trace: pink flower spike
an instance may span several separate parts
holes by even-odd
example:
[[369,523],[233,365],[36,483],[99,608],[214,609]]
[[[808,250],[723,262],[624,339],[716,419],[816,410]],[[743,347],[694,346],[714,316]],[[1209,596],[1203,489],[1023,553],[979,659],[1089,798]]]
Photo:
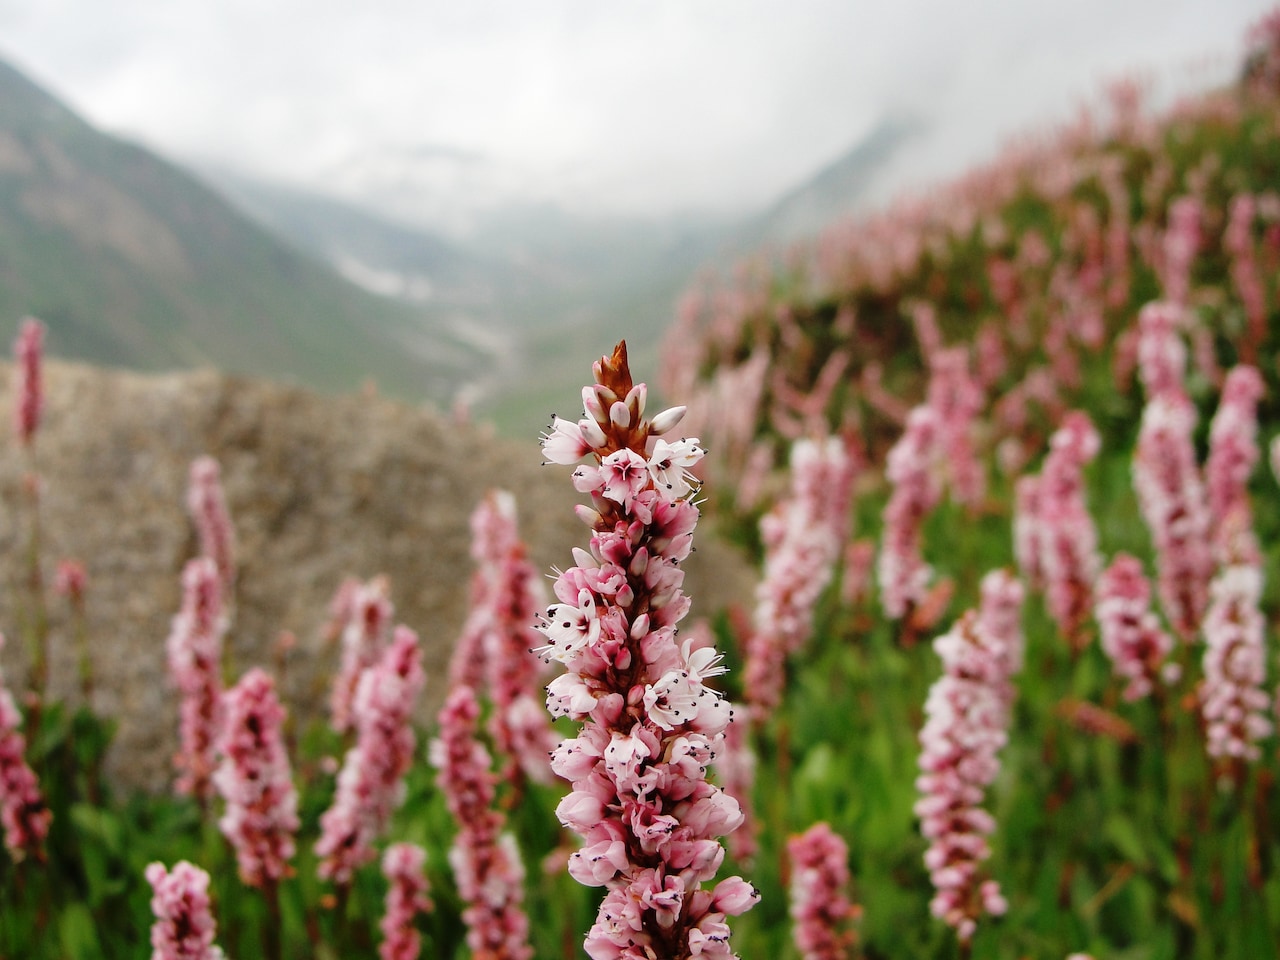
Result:
[[22,446],[29,446],[39,425],[43,404],[43,388],[41,371],[43,352],[44,326],[36,319],[27,316],[23,321],[13,347],[16,370],[16,397],[13,410],[15,432]]
[[1259,459],[1257,405],[1264,392],[1264,383],[1256,368],[1244,364],[1233,368],[1226,377],[1219,406],[1210,426],[1208,458],[1205,465],[1206,492],[1213,531],[1215,560],[1222,565],[1231,563],[1230,540],[1235,530],[1252,527],[1252,512],[1248,495],[1248,479]]
[[177,791],[206,801],[212,794],[212,775],[216,759],[216,743],[221,723],[221,663],[223,639],[226,628],[222,605],[221,581],[214,561],[206,556],[188,562],[182,575],[183,597],[181,610],[175,617],[166,643],[170,676],[180,695],[180,751],[174,758],[179,775],[176,785]]
[[1196,413],[1190,401],[1178,391],[1169,391],[1150,398],[1143,411],[1133,467],[1133,481],[1141,510],[1155,546],[1159,595],[1164,612],[1178,637],[1189,643],[1199,629],[1208,600],[1208,585],[1213,569],[1211,521],[1192,439]]
[[1006,907],[995,882],[981,878],[981,863],[991,854],[987,839],[995,829],[994,818],[979,806],[985,789],[994,781],[999,769],[998,753],[1006,742],[1013,697],[1010,675],[1021,661],[1022,637],[1017,614],[1023,595],[1021,583],[1005,572],[995,572],[984,578],[982,606],[978,612],[968,611],[947,634],[938,637],[933,645],[943,662],[943,675],[932,685],[925,706],[926,722],[920,734],[921,752],[917,785],[922,797],[914,807],[929,846],[924,859],[937,893],[930,904],[931,913],[955,929],[962,944],[970,941],[982,912],[998,916]]
[[490,491],[471,514],[472,554],[478,565],[471,582],[471,609],[450,662],[450,689],[466,685],[478,690],[486,686],[494,708],[488,725],[496,747],[502,756],[505,775],[514,781],[524,776],[536,782],[548,783],[553,779],[546,758],[559,739],[541,705],[540,662],[532,650],[541,638],[533,625],[544,604],[542,580],[525,555],[525,547],[517,534],[515,498],[507,491]]
[[[561,822],[583,836],[583,845],[570,859],[569,872],[581,883],[605,886],[605,897],[583,947],[592,960],[652,957],[732,957],[726,917],[750,908],[759,897],[751,886],[734,877],[707,891],[725,854],[717,838],[736,829],[744,820],[737,802],[707,780],[707,769],[721,748],[732,710],[703,680],[720,672],[715,654],[677,643],[675,627],[689,610],[679,561],[689,553],[697,506],[657,484],[646,455],[658,449],[652,424],[628,403],[628,417],[597,421],[601,436],[593,439],[593,455],[602,484],[587,483],[599,519],[593,526],[589,550],[575,551],[576,565],[558,575],[554,589],[560,602],[549,607],[540,628],[548,641],[541,653],[566,665],[571,680],[551,683],[547,707],[554,713],[586,717],[577,736],[563,741],[552,758],[554,772],[571,781],[571,791],[556,810]],[[635,395],[624,343],[595,364],[596,393],[603,406]]]
[[1164,393],[1183,393],[1187,350],[1180,334],[1182,313],[1179,308],[1169,303],[1156,301],[1148,304],[1141,309],[1138,319],[1138,362],[1140,375],[1149,400]]
[[346,599],[346,620],[341,632],[341,664],[333,685],[330,704],[332,728],[341,734],[353,728],[352,703],[359,680],[364,671],[376,663],[385,648],[394,612],[390,599],[390,587],[386,576],[379,576],[362,585],[357,583]]
[[855,937],[846,925],[859,913],[846,896],[849,880],[847,845],[826,823],[818,823],[804,833],[791,837],[786,844],[791,863],[790,912],[794,925],[793,938],[803,960],[844,960]]
[[388,884],[384,915],[379,924],[383,939],[379,949],[380,960],[419,960],[422,938],[414,926],[416,915],[432,910],[432,904],[428,896],[428,885],[424,870],[427,852],[417,844],[397,843],[388,847],[382,859],[382,870]]
[[153,889],[151,907],[155,920],[151,928],[152,960],[223,960],[223,951],[214,944],[216,926],[212,915],[208,890],[210,878],[208,873],[186,861],[179,861],[170,872],[159,862],[152,863],[145,869],[145,876]]
[[524,867],[512,835],[503,832],[504,817],[494,809],[496,777],[492,770],[489,753],[475,736],[480,710],[473,690],[464,686],[450,692],[440,714],[440,738],[431,744],[431,761],[439,771],[438,782],[460,831],[448,855],[464,907],[463,919],[467,927],[467,942],[474,956],[505,960],[530,960],[533,951],[528,942],[528,921],[523,909]]
[[1064,416],[1061,427],[1050,437],[1050,451],[1045,461],[1038,488],[1040,568],[1044,577],[1049,609],[1062,634],[1078,652],[1089,639],[1086,627],[1093,605],[1093,587],[1101,565],[1097,547],[1097,531],[1084,500],[1082,470],[1099,452],[1100,438],[1087,416],[1078,410]]
[[74,559],[59,560],[56,570],[54,584],[54,589],[57,594],[67,598],[73,605],[83,602],[87,578],[85,567],[81,561]]
[[1270,701],[1263,688],[1266,678],[1265,620],[1260,610],[1263,581],[1261,558],[1251,529],[1238,527],[1239,510],[1226,525],[1235,530],[1226,534],[1225,562],[1210,585],[1210,602],[1204,621],[1204,680],[1200,690],[1209,756],[1234,762],[1255,761],[1261,754],[1258,743],[1274,729],[1268,716]]
[[354,871],[377,856],[373,846],[402,800],[403,778],[413,759],[415,737],[410,721],[415,704],[425,682],[417,634],[405,626],[396,627],[392,641],[376,663],[361,675],[352,705],[357,741],[345,756],[332,806],[321,816],[321,835],[314,849],[320,858],[319,875],[340,885],[350,884]]
[[903,618],[910,608],[925,599],[932,573],[922,556],[922,525],[940,501],[942,490],[938,462],[938,451],[943,424],[936,411],[927,406],[918,406],[908,415],[905,432],[887,455],[885,474],[894,487],[884,511],[884,530],[877,568],[881,602],[886,616],[894,620]]
[[744,688],[753,719],[761,720],[779,704],[786,679],[785,666],[787,657],[799,652],[812,633],[814,609],[831,579],[847,538],[852,489],[858,465],[857,459],[839,438],[828,438],[824,441],[800,440],[793,445],[791,455],[792,495],[761,520],[761,532],[765,547],[764,573],[756,591],[755,628],[747,641]]
[[[52,817],[43,800],[36,775],[25,759],[26,742],[22,730],[22,717],[0,672],[0,822],[3,826],[5,845],[14,861],[19,863],[30,853],[43,861],[43,847]],[[4,637],[0,634],[0,649],[4,644]]]
[[227,807],[218,825],[235,850],[240,878],[246,885],[258,887],[276,883],[293,873],[289,864],[295,852],[295,836],[299,827],[297,791],[294,786],[283,737],[284,709],[277,698],[273,679],[264,671],[256,668],[245,674],[237,685],[223,695],[225,717],[219,747],[222,759],[212,778]]
[[201,555],[214,559],[225,591],[230,591],[236,579],[235,536],[222,489],[219,464],[211,456],[201,456],[191,464],[187,504],[199,536]]
[[1131,701],[1150,695],[1161,680],[1166,662],[1173,649],[1173,641],[1163,629],[1150,607],[1151,590],[1139,560],[1129,554],[1118,554],[1099,579],[1095,614],[1100,630],[1101,646],[1112,662],[1116,675],[1127,683],[1122,696]]

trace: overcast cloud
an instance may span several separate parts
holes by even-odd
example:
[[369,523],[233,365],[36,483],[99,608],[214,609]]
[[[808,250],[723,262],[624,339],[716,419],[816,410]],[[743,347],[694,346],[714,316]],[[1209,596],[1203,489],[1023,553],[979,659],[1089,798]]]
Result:
[[1260,0],[1085,0],[1055,4],[1017,0],[900,0],[876,4],[811,0],[575,0],[452,2],[305,0],[0,0],[0,52],[97,124],[151,145],[176,158],[201,158],[280,180],[355,195],[420,178],[480,201],[486,198],[552,199],[583,211],[663,213],[685,208],[729,211],[758,208],[848,148],[885,113],[906,111],[947,124],[949,149],[932,160],[941,174],[988,153],[1008,134],[1066,118],[1075,103],[1093,98],[1103,81],[1137,68],[1192,85],[1227,75],[1238,59],[1243,30],[1270,7]]

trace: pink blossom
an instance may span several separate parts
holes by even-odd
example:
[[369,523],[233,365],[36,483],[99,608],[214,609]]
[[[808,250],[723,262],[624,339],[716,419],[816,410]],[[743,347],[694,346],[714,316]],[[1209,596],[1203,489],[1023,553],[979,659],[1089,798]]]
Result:
[[717,838],[742,824],[738,803],[706,779],[707,768],[720,748],[732,712],[726,702],[703,682],[723,671],[713,650],[677,643],[675,627],[689,609],[679,562],[688,554],[698,508],[655,477],[656,427],[672,419],[660,414],[651,422],[643,416],[644,387],[632,383],[623,343],[611,355],[595,363],[595,384],[583,391],[590,455],[602,467],[581,466],[574,487],[592,495],[590,549],[574,551],[577,565],[559,574],[553,587],[559,602],[548,609],[541,630],[548,641],[537,652],[564,664],[577,681],[551,685],[547,708],[585,722],[578,735],[562,742],[553,753],[552,767],[572,788],[556,810],[560,821],[583,836],[583,847],[570,858],[569,871],[580,883],[606,886],[604,899],[584,946],[592,960],[646,957],[731,957],[726,916],[748,910],[758,895],[736,876],[707,889],[725,854]]
[[54,589],[57,594],[66,598],[73,604],[83,603],[87,577],[83,562],[75,559],[65,559],[58,562],[56,570],[54,584]]
[[235,537],[221,485],[219,464],[211,456],[201,456],[191,464],[187,506],[198,532],[201,555],[211,558],[215,563],[225,592],[230,590],[236,579]]
[[941,422],[941,439],[944,450],[941,460],[954,502],[972,506],[981,502],[985,489],[985,475],[974,445],[974,433],[977,419],[985,399],[981,389],[970,373],[969,349],[963,346],[936,350],[929,358],[929,382],[926,403],[936,411]]
[[526,557],[525,548],[517,533],[515,499],[508,491],[490,491],[472,513],[472,555],[478,565],[471,584],[471,609],[450,663],[450,687],[470,686],[477,690],[486,685],[494,707],[488,725],[509,777],[526,776],[538,783],[550,782],[551,774],[545,758],[558,739],[541,704],[538,678],[542,664],[530,651],[540,637],[533,625],[543,600],[540,577]]
[[1169,222],[1163,240],[1163,265],[1162,278],[1166,299],[1180,306],[1187,304],[1191,280],[1191,268],[1201,242],[1201,221],[1203,209],[1201,201],[1196,196],[1181,196],[1171,203],[1168,216]]
[[14,428],[19,441],[24,447],[29,446],[39,425],[43,404],[42,367],[44,327],[38,320],[27,316],[23,321],[13,347],[15,360],[16,386],[16,397],[13,408]]
[[1150,695],[1160,678],[1173,646],[1173,641],[1160,625],[1159,620],[1150,608],[1151,590],[1140,561],[1129,554],[1117,555],[1099,579],[1096,597],[1095,616],[1099,625],[1101,646],[1111,660],[1117,676],[1126,682],[1123,697],[1131,701]]
[[183,598],[180,612],[174,617],[166,645],[170,675],[180,695],[180,751],[174,759],[179,775],[175,789],[204,801],[212,796],[212,775],[216,759],[216,744],[222,720],[220,663],[226,623],[223,614],[221,582],[215,562],[207,556],[188,561],[182,576]]
[[948,633],[936,638],[934,646],[943,662],[943,675],[932,687],[925,705],[926,722],[920,734],[922,750],[917,787],[922,795],[914,808],[929,846],[924,859],[937,893],[929,906],[933,915],[954,928],[962,943],[970,941],[982,912],[1000,916],[1007,907],[996,882],[980,878],[980,865],[991,854],[987,839],[995,829],[994,818],[979,806],[985,789],[994,780],[999,768],[998,753],[1006,742],[1012,699],[1010,672],[1020,663],[1022,640],[1016,612],[1022,599],[1022,585],[1008,573],[996,572],[984,579],[983,604],[978,612],[968,611]]
[[1137,358],[1140,376],[1149,399],[1168,393],[1183,393],[1187,350],[1180,334],[1183,315],[1181,309],[1167,302],[1153,302],[1145,305],[1139,313],[1138,324]]
[[848,855],[846,842],[825,823],[818,823],[804,833],[791,837],[786,844],[791,865],[790,898],[790,914],[794,923],[793,937],[803,960],[841,960],[847,956],[854,935],[844,927],[858,913],[845,894],[849,884]]
[[432,905],[428,895],[428,884],[424,872],[427,851],[413,843],[397,843],[388,847],[382,859],[382,869],[388,885],[384,915],[380,923],[383,940],[379,948],[380,960],[418,960],[422,938],[413,925],[417,914],[431,910]]
[[1142,514],[1151,533],[1156,552],[1159,594],[1163,608],[1176,633],[1188,643],[1200,626],[1208,598],[1208,582],[1213,569],[1209,512],[1192,441],[1196,413],[1190,401],[1178,391],[1166,391],[1150,399],[1144,408],[1135,455],[1133,480]]
[[1212,525],[1215,556],[1220,564],[1228,563],[1229,541],[1233,527],[1246,528],[1253,525],[1247,487],[1249,477],[1259,458],[1256,407],[1264,392],[1262,377],[1254,367],[1240,364],[1231,370],[1225,381],[1219,406],[1210,426],[1208,458],[1205,465],[1205,477],[1210,519]]
[[212,914],[208,890],[210,878],[208,873],[186,861],[179,861],[170,872],[159,862],[150,863],[145,870],[145,876],[153,889],[151,907],[155,920],[151,928],[152,960],[222,960],[224,954],[214,943],[216,927]]
[[911,607],[924,599],[932,572],[921,555],[922,524],[941,499],[941,482],[938,475],[937,452],[943,424],[936,411],[925,405],[911,410],[904,433],[887,455],[885,475],[894,486],[883,515],[884,530],[877,570],[884,613],[892,619],[901,619]]
[[765,548],[764,573],[756,592],[755,629],[747,640],[744,688],[753,716],[761,719],[780,702],[785,679],[785,658],[800,651],[812,632],[814,611],[820,596],[831,580],[847,535],[851,493],[857,462],[847,446],[835,437],[819,443],[802,439],[793,445],[791,457],[792,495],[760,521]]
[[1099,452],[1100,438],[1086,415],[1075,410],[1065,417],[1060,428],[1050,437],[1050,450],[1044,464],[1038,489],[1040,568],[1044,575],[1048,606],[1062,633],[1077,650],[1088,640],[1084,630],[1093,606],[1093,588],[1101,563],[1097,548],[1097,532],[1083,497],[1083,469]]
[[[5,845],[14,861],[19,863],[30,853],[43,860],[43,846],[52,817],[43,800],[36,775],[25,759],[26,740],[22,732],[23,719],[0,673],[0,821],[3,825]],[[4,637],[0,634],[0,649],[4,644]]]
[[374,844],[403,798],[403,778],[413,760],[415,737],[410,721],[414,705],[425,682],[417,634],[405,626],[396,627],[392,641],[375,664],[361,674],[352,707],[357,742],[345,755],[332,805],[321,817],[321,835],[314,849],[320,858],[319,875],[343,886],[350,883],[355,870],[375,857]]
[[1206,645],[1204,655],[1204,681],[1201,688],[1202,712],[1206,725],[1207,749],[1209,756],[1253,761],[1261,755],[1257,742],[1269,735],[1273,727],[1266,714],[1270,704],[1263,687],[1266,671],[1265,621],[1260,610],[1263,581],[1261,558],[1252,530],[1244,525],[1244,511],[1236,510],[1229,515],[1224,536],[1223,564],[1210,586],[1210,602],[1202,625]]
[[289,863],[295,852],[295,836],[299,827],[297,791],[294,786],[282,732],[286,712],[277,699],[273,678],[261,669],[254,669],[245,674],[237,685],[223,695],[224,722],[219,747],[222,759],[212,778],[227,807],[218,825],[236,852],[240,879],[248,885],[258,887],[274,884],[291,874]]
[[354,726],[352,702],[362,673],[376,662],[384,650],[394,614],[394,609],[389,597],[390,587],[386,577],[376,577],[365,584],[356,584],[347,598],[346,620],[341,633],[341,665],[333,684],[330,703],[331,725],[336,732],[345,733]]
[[439,771],[438,782],[460,831],[448,854],[460,895],[465,904],[463,919],[467,927],[467,942],[473,954],[498,960],[527,960],[533,955],[528,940],[528,920],[523,908],[524,867],[512,836],[503,832],[504,817],[494,809],[496,774],[492,771],[490,755],[476,737],[480,709],[473,690],[465,686],[452,689],[440,713],[440,737],[431,744],[431,761]]

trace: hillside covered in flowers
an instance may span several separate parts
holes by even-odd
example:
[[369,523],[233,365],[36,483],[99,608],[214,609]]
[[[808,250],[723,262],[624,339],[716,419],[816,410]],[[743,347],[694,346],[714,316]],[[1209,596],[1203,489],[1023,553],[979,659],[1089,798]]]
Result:
[[[1280,555],[1280,11],[1252,29],[1237,83],[1156,113],[1135,83],[1115,84],[1105,105],[936,191],[840,226],[774,262],[762,256],[689,292],[666,342],[662,391],[676,405],[655,410],[622,342],[602,356],[529,454],[560,480],[581,537],[546,579],[519,535],[522,489],[474,491],[468,615],[446,664],[411,624],[397,625],[388,577],[362,570],[338,587],[313,656],[330,658],[306,704],[281,698],[298,639],[282,634],[265,665],[234,644],[245,566],[215,460],[193,462],[187,503],[194,551],[166,642],[168,724],[180,732],[169,794],[125,794],[101,775],[111,725],[93,713],[84,569],[41,557],[39,459],[42,326],[26,321],[16,342],[15,444],[29,465],[14,508],[25,540],[14,627],[26,671],[0,684],[0,957],[89,959],[139,956],[149,938],[155,960],[225,956],[645,960],[728,957],[1247,960],[1277,956],[1280,939],[1280,758],[1276,737]],[[686,590],[684,564],[707,535],[707,514],[744,547],[760,571],[756,587],[716,610]],[[49,585],[71,608],[83,700],[67,705],[47,695]],[[413,717],[429,675],[449,689],[425,730]]]

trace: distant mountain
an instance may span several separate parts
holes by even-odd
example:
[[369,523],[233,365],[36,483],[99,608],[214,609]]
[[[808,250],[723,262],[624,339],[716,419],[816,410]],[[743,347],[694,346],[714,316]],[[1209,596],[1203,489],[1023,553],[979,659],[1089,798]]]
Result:
[[203,174],[248,215],[297,246],[303,247],[366,288],[429,307],[454,333],[491,353],[483,375],[471,381],[464,394],[483,416],[494,418],[507,433],[534,435],[559,397],[576,397],[583,366],[624,336],[634,342],[637,367],[656,361],[656,344],[670,320],[676,295],[728,235],[724,223],[696,218],[582,217],[550,204],[508,204],[473,217],[464,233],[390,218],[373,207],[261,181],[222,169],[205,168]]
[[143,370],[206,366],[304,383],[322,389],[349,389],[371,379],[384,391],[406,399],[447,401],[481,363],[481,353],[447,331],[442,321],[420,307],[373,295],[336,276],[328,267],[273,237],[192,176],[146,150],[97,131],[12,67],[0,62],[0,329],[30,312],[49,324],[52,349],[60,355]]
[[392,220],[366,208],[332,197],[278,183],[270,183],[220,167],[200,166],[199,174],[249,216],[277,234],[325,261],[353,282],[377,294],[407,301],[483,311],[493,306],[497,280],[506,270],[506,266],[481,259],[439,233]]
[[881,121],[851,148],[808,179],[787,192],[739,231],[738,240],[745,249],[771,243],[787,244],[814,236],[837,220],[865,211],[868,206],[887,199],[879,188],[882,177],[910,143],[926,131],[923,123],[903,117],[890,117]]

